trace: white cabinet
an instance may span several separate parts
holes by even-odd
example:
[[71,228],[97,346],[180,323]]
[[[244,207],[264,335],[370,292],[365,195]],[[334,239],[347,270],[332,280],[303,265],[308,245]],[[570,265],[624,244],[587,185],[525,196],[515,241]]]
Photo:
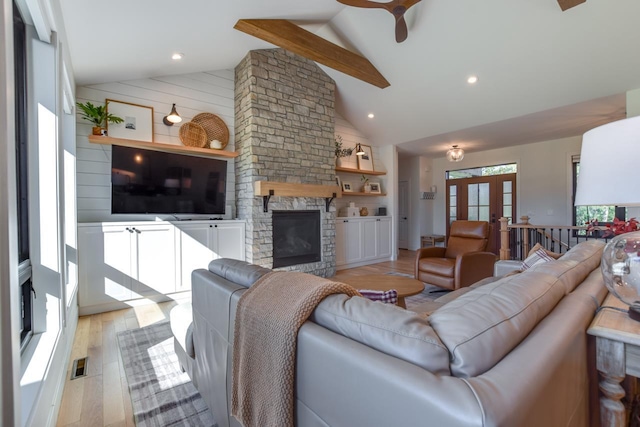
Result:
[[129,307],[132,301],[147,298],[161,299],[172,293],[191,290],[191,271],[206,267],[211,260],[222,257],[245,260],[245,225],[243,221],[195,221],[174,223],[157,221],[153,222],[119,223],[94,223],[78,225],[79,281],[79,302],[81,315]]
[[390,217],[363,217],[359,218],[338,218],[336,224],[336,264],[339,269],[344,268],[348,268],[388,260],[391,256],[391,226],[392,222]]
[[98,225],[79,228],[78,239],[80,285],[79,306],[90,306],[125,301],[151,295],[173,293],[176,289],[176,274],[174,258],[175,254],[175,238],[173,228],[170,224],[137,225]]
[[178,258],[177,262],[180,267],[181,275],[179,286],[180,291],[191,289],[191,274],[194,269],[206,268],[211,260],[221,258],[229,258],[245,260],[245,222],[237,222],[215,223],[207,222],[184,224],[180,223],[175,225],[179,244]]

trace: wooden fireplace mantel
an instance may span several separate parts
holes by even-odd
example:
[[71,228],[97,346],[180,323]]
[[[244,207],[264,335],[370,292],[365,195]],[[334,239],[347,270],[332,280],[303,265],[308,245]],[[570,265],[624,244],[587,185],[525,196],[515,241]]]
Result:
[[271,196],[288,197],[310,197],[325,198],[327,213],[329,210],[329,206],[333,198],[342,198],[342,191],[337,185],[326,185],[306,184],[290,183],[267,181],[256,181],[254,184],[254,195],[263,197],[264,212],[268,212],[268,204]]

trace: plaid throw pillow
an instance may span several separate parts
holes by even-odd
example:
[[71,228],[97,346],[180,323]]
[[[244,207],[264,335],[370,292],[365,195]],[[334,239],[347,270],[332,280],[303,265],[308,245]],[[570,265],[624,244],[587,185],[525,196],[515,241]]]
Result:
[[538,249],[526,258],[522,263],[521,270],[524,271],[536,265],[544,263],[550,261],[554,261],[554,258],[547,254],[547,252],[543,249]]
[[373,301],[379,301],[385,303],[393,304],[397,304],[398,298],[397,290],[393,289],[386,291],[380,291],[372,290],[362,289],[358,290],[362,296]]

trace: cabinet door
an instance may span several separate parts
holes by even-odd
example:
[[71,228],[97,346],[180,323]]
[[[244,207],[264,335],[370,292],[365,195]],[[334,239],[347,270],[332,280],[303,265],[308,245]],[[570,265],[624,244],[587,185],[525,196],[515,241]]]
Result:
[[79,306],[84,307],[117,301],[123,301],[131,299],[131,278],[132,274],[131,263],[131,235],[130,228],[122,226],[92,226],[92,227],[78,227],[79,281]]
[[213,226],[210,224],[198,224],[182,225],[176,226],[177,234],[177,243],[179,246],[177,263],[180,269],[179,276],[181,280],[177,284],[177,291],[186,291],[191,289],[191,274],[193,270],[200,269],[206,269],[210,261],[216,258],[212,249],[213,245]]
[[360,220],[345,220],[345,228],[346,232],[345,234],[346,240],[345,261],[347,264],[360,261],[363,259],[362,242],[362,229]]
[[377,221],[374,219],[367,219],[361,221],[362,227],[362,248],[363,260],[375,259],[377,255]]
[[245,260],[245,227],[244,223],[230,223],[226,224],[215,224],[213,228],[215,233],[216,233],[214,251],[218,258],[230,258],[240,260]]
[[347,220],[336,220],[336,234],[335,243],[336,261],[336,265],[339,266],[346,264],[346,225]]
[[134,231],[133,235],[136,241],[134,256],[134,279],[132,289],[134,298],[141,296],[172,293],[176,291],[175,258],[176,243],[173,225],[168,224],[164,225],[146,225],[131,227]]
[[376,220],[377,230],[377,257],[391,257],[391,218],[380,218]]

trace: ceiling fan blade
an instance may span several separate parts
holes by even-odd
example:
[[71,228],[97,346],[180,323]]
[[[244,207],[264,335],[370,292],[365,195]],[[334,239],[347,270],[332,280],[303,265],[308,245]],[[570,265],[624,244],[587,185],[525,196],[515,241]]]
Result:
[[420,2],[422,0],[406,0],[408,1],[404,1],[402,4],[407,10],[414,5]]
[[557,0],[560,7],[561,7],[562,11],[565,11],[569,9],[585,2],[587,0]]
[[380,8],[389,10],[388,7],[388,3],[383,3],[375,2],[367,0],[336,0],[340,3],[350,6],[364,8]]
[[399,16],[396,20],[396,26],[395,31],[396,41],[397,43],[401,43],[407,39],[408,33],[407,25],[403,15]]

